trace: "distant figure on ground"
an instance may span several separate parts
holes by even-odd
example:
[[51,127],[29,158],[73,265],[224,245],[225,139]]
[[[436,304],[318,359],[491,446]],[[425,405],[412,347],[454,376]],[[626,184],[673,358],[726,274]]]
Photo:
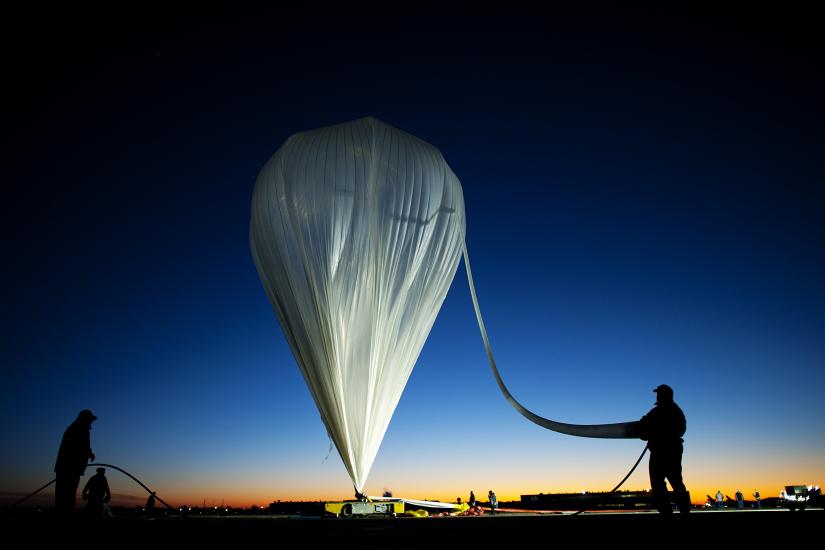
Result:
[[90,517],[100,518],[108,514],[107,504],[111,498],[111,494],[105,474],[105,468],[99,467],[96,471],[97,473],[89,479],[84,488],[82,494],[83,500],[87,501],[86,509]]
[[718,490],[715,496],[716,496],[717,505],[718,509],[723,509],[724,507],[724,496],[720,489]]
[[76,503],[76,496],[81,474],[83,476],[88,460],[94,461],[95,456],[90,447],[90,431],[92,423],[98,418],[89,410],[81,410],[74,422],[65,431],[61,442],[54,470],[56,474],[55,509],[59,515],[70,513],[74,510]]
[[150,518],[154,516],[155,510],[155,503],[156,501],[155,492],[151,492],[148,498],[145,506],[145,510],[146,516]]
[[744,500],[743,495],[740,490],[737,490],[735,495],[736,497],[737,505],[738,509],[743,509],[744,507]]
[[492,490],[489,490],[488,495],[490,506],[491,515],[495,515],[495,513],[498,507],[498,503],[497,498],[495,494]]
[[471,489],[470,493],[468,505],[472,508],[476,508],[477,503],[476,502],[476,498],[473,491]]
[[761,497],[760,493],[757,489],[753,494],[754,497],[756,501],[756,507],[757,509],[761,509]]
[[640,438],[648,441],[648,447],[650,451],[649,468],[651,487],[658,511],[662,514],[668,515],[673,514],[665,480],[669,481],[673,489],[676,503],[681,513],[689,513],[690,505],[688,493],[682,479],[682,467],[683,441],[682,437],[686,430],[686,420],[683,412],[673,399],[673,391],[670,386],[663,384],[653,390],[657,395],[656,406],[640,420]]

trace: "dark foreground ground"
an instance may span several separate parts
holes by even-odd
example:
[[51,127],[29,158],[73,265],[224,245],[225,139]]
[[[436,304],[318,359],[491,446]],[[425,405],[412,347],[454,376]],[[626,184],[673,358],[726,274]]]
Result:
[[299,548],[445,548],[466,550],[468,545],[483,548],[498,546],[542,548],[555,543],[573,544],[578,547],[641,545],[645,547],[673,547],[690,544],[702,544],[708,547],[739,547],[743,544],[774,545],[805,548],[821,545],[825,516],[822,509],[810,509],[803,512],[791,512],[786,510],[700,511],[666,520],[654,513],[588,513],[576,516],[556,514],[520,514],[473,517],[362,519],[263,517],[200,517],[152,519],[124,518],[90,521],[59,522],[53,518],[27,514],[6,514],[0,518],[0,526],[7,540],[19,541],[23,544],[53,542],[67,546],[88,543],[110,547],[145,545],[230,545],[264,544],[268,546],[282,545]]

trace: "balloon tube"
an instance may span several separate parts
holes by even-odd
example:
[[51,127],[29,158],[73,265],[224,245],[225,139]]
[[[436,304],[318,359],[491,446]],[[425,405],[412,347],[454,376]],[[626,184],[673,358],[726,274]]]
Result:
[[547,429],[564,434],[583,437],[600,438],[639,438],[639,421],[609,424],[586,425],[562,423],[539,416],[525,407],[513,397],[500,375],[492,350],[478,301],[471,269],[466,243],[463,248],[463,255],[473,304],[482,338],[491,368],[500,390],[511,406],[523,416],[532,422]]

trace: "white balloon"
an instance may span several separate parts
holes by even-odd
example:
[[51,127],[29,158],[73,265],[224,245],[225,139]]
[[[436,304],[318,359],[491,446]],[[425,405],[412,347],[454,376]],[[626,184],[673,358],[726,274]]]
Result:
[[370,117],[291,136],[264,166],[257,179],[252,205],[250,243],[258,273],[323,421],[357,489],[361,492],[393,413],[456,272],[462,254],[465,225],[465,214],[461,184],[438,150],[426,142]]

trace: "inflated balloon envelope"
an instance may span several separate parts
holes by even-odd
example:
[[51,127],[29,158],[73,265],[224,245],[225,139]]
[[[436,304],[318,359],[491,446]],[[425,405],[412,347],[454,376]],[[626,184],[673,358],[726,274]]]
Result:
[[429,143],[371,117],[292,135],[264,166],[257,179],[252,204],[250,231],[251,248],[257,271],[328,432],[344,463],[357,491],[361,492],[393,413],[464,254],[479,325],[497,382],[510,403],[530,420],[555,431],[593,437],[635,437],[635,423],[592,426],[562,424],[534,415],[511,397],[497,371],[477,303],[464,243],[465,213],[461,184],[438,150]]

